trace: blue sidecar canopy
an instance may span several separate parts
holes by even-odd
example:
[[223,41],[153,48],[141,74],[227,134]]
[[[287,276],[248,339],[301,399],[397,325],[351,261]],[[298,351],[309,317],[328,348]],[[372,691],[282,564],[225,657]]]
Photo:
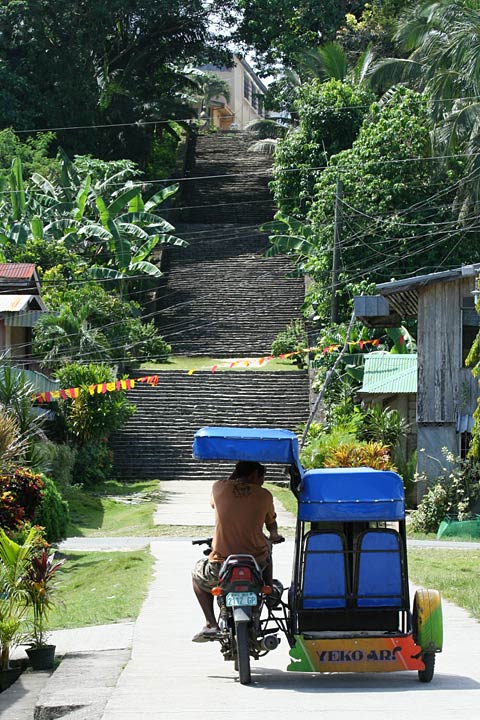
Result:
[[303,476],[304,471],[300,463],[298,453],[298,440],[295,434],[291,431],[279,429],[234,427],[220,427],[203,427],[195,433],[193,445],[193,457],[202,460],[244,460],[291,465],[295,465]]
[[391,471],[374,470],[367,467],[358,468],[334,468],[309,470],[304,474],[298,497],[299,507],[298,518],[303,521],[390,521],[403,520],[405,516],[403,481],[399,475]]

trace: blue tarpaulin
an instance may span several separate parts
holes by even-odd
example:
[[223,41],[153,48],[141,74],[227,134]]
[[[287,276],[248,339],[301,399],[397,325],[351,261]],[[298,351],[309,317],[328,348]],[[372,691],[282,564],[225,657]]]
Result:
[[330,468],[310,470],[304,474],[299,493],[299,519],[303,521],[327,521],[331,520],[354,521],[394,521],[404,519],[405,510],[404,503],[404,488],[402,478],[394,472],[375,470],[365,467],[359,468]]
[[290,431],[279,429],[235,427],[203,427],[195,433],[193,445],[193,457],[202,460],[244,460],[291,465],[295,465],[303,473],[298,454],[298,440],[296,434]]

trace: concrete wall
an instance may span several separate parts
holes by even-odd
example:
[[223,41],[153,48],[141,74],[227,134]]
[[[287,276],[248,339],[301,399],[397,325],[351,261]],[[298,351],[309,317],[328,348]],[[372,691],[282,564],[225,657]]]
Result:
[[[252,106],[251,99],[249,100],[244,97],[244,77],[247,76],[251,83],[255,83],[253,79],[241,63],[237,60],[232,68],[221,70],[215,70],[215,74],[228,83],[230,87],[230,100],[228,104],[234,114],[233,121],[240,130],[245,128],[248,123],[263,116]],[[253,92],[260,92],[260,88],[255,86]],[[223,96],[217,99],[225,101]]]

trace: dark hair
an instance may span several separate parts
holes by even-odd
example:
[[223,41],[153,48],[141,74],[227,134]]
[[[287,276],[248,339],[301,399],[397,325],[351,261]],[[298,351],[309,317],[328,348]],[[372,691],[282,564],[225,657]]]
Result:
[[238,461],[232,474],[229,479],[241,479],[250,477],[250,475],[256,471],[261,475],[265,475],[266,467],[260,463],[252,461]]

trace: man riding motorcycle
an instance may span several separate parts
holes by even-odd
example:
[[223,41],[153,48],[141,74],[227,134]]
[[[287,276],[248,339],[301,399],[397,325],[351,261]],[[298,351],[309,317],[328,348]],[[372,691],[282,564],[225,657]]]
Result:
[[[205,617],[206,625],[193,638],[193,642],[204,642],[216,637],[219,630],[214,610],[214,599],[210,591],[217,584],[220,567],[226,558],[231,554],[244,553],[254,556],[263,571],[263,578],[266,585],[272,585],[272,561],[269,543],[279,543],[285,539],[278,533],[278,529],[272,494],[262,487],[265,475],[265,467],[258,462],[238,461],[230,478],[214,482],[210,502],[215,511],[215,529],[211,551],[208,557],[198,561],[193,569],[192,578],[194,591]],[[263,532],[264,525],[269,533],[268,539]]]

